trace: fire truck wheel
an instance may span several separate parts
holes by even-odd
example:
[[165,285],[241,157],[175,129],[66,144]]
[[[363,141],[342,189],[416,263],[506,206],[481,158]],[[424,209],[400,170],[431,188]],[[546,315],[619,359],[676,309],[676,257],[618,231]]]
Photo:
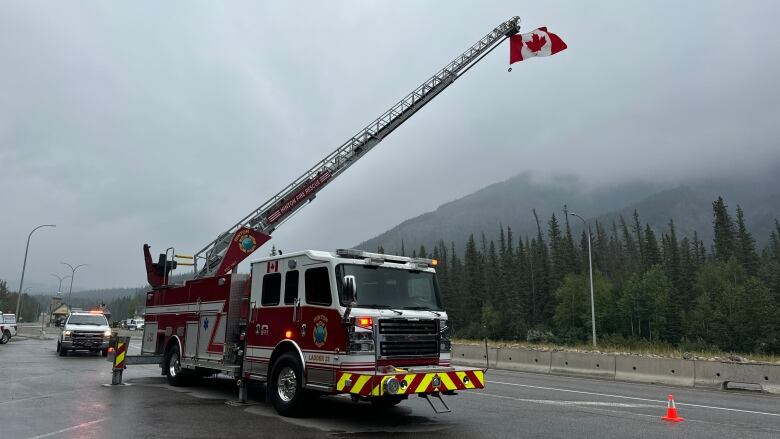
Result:
[[168,382],[173,386],[183,386],[189,384],[187,373],[181,367],[179,350],[178,346],[174,346],[169,349],[166,355],[165,368]]
[[305,399],[304,390],[302,384],[302,367],[299,359],[291,352],[287,352],[279,357],[274,366],[270,381],[268,387],[268,392],[272,403],[277,411],[280,415],[293,417],[298,416],[302,413],[304,407]]

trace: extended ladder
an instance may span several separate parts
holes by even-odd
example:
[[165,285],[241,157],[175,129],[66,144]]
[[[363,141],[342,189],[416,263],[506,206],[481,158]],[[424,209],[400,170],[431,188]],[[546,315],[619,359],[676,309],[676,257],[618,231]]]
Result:
[[[520,17],[514,17],[502,23],[372,122],[362,129],[331,153],[264,203],[255,209],[195,254],[194,260],[196,277],[202,277],[212,275],[217,271],[235,233],[242,228],[249,228],[269,235],[292,215],[313,199],[318,191],[348,168],[461,76],[509,36],[518,33],[520,26]],[[198,268],[199,261],[204,263]]]

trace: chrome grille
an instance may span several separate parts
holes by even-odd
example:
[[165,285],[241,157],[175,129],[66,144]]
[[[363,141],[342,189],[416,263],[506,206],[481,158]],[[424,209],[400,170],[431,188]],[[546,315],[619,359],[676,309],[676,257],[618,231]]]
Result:
[[379,321],[379,334],[431,334],[436,335],[438,328],[437,321],[432,319],[426,320],[389,319],[383,319]]
[[438,324],[436,320],[383,319],[379,321],[380,357],[413,357],[438,356]]
[[74,331],[71,335],[73,342],[83,342],[98,343],[102,343],[104,339],[104,331],[96,332],[92,332],[82,331],[76,332]]

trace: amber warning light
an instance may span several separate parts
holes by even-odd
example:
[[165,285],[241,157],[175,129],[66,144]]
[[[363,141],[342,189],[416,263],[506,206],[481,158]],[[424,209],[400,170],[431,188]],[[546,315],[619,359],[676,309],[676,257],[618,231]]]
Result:
[[286,330],[285,335],[285,337],[289,339],[290,338],[292,338],[293,332],[290,330]]
[[370,317],[359,317],[356,324],[360,327],[366,329],[372,329],[373,321],[374,320]]

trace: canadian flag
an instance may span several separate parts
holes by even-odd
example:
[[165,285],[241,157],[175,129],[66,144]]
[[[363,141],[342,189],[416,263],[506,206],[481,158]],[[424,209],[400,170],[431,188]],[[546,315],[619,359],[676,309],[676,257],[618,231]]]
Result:
[[529,33],[510,36],[510,65],[516,62],[525,60],[532,57],[553,55],[567,48],[567,45],[557,35],[547,31],[547,27],[541,27]]

